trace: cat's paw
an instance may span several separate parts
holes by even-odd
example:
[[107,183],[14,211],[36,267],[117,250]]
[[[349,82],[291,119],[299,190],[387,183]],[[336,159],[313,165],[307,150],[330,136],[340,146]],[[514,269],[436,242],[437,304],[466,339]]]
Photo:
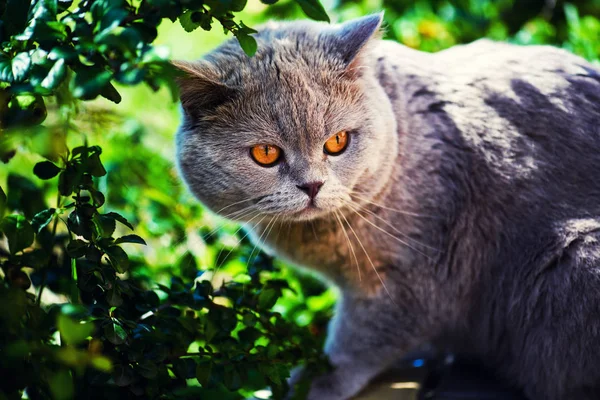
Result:
[[347,400],[351,398],[355,395],[362,389],[362,385],[357,384],[357,380],[354,380],[344,374],[340,373],[338,371],[320,376],[312,380],[306,400]]

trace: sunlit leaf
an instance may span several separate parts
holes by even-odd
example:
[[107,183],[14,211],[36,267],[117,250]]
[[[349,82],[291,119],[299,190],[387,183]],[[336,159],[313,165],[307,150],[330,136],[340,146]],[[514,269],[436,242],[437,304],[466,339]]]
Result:
[[241,33],[236,36],[240,45],[244,51],[249,57],[253,56],[256,52],[258,47],[256,40],[251,36],[247,34]]
[[69,400],[73,399],[74,389],[73,380],[69,370],[65,369],[61,369],[57,372],[51,374],[48,380],[48,384],[52,393],[54,400]]
[[116,345],[123,344],[127,339],[127,334],[120,324],[112,320],[104,326],[104,334],[107,340]]
[[295,0],[297,4],[299,4],[305,14],[309,17],[315,20],[324,21],[329,22],[330,21],[329,17],[326,12],[319,0]]
[[61,314],[59,316],[57,325],[61,335],[62,340],[67,344],[72,345],[78,344],[82,342],[94,332],[94,325],[90,322],[81,323],[68,316]]
[[35,215],[31,222],[32,227],[37,234],[48,225],[52,220],[55,214],[56,210],[57,209],[52,208],[45,210],[40,212]]

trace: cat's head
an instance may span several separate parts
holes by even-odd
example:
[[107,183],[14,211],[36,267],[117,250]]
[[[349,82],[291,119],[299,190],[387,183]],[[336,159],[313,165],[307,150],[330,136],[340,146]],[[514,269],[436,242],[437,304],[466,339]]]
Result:
[[355,195],[365,198],[380,190],[396,154],[395,123],[390,103],[377,81],[375,67],[377,61],[370,51],[379,38],[382,15],[372,15],[340,25],[329,25],[313,22],[272,23],[263,26],[255,36],[259,49],[253,57],[246,56],[235,39],[228,41],[197,63],[178,62],[174,64],[183,72],[179,80],[183,113],[183,121],[177,136],[177,157],[181,173],[193,193],[213,211],[234,220],[259,220],[258,215],[277,217],[283,220],[306,220],[322,216],[344,207]]

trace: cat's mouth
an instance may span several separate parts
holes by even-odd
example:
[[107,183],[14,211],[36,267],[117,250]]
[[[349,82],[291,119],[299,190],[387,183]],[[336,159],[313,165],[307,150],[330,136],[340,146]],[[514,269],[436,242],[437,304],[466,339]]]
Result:
[[306,207],[305,207],[299,211],[294,212],[292,215],[294,219],[301,220],[310,220],[321,216],[326,212],[323,208],[316,206],[313,202],[309,202]]

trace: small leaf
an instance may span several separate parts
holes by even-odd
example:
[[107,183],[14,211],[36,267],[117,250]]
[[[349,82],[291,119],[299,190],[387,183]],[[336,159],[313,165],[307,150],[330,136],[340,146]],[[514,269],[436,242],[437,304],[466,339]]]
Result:
[[189,10],[188,10],[183,13],[183,14],[179,16],[179,21],[184,30],[189,33],[190,32],[194,31],[196,29],[200,26],[200,22],[192,20],[192,14],[199,13],[197,12]]
[[7,201],[7,197],[5,193],[1,187],[0,188],[0,218],[2,217],[6,209]]
[[7,215],[0,223],[0,231],[7,237],[10,253],[14,255],[18,252],[28,247],[33,243],[34,237],[34,231],[31,225],[26,218],[20,215]]
[[196,378],[200,384],[205,388],[209,383],[212,370],[212,362],[209,360],[202,360],[197,364],[196,369]]
[[128,386],[133,383],[134,377],[134,373],[132,368],[128,365],[115,365],[113,371],[112,376],[114,381],[117,386],[123,387]]
[[117,246],[110,246],[106,251],[107,254],[111,263],[117,272],[121,273],[125,273],[129,268],[129,260],[127,255],[121,247]]
[[94,153],[89,156],[87,160],[87,164],[88,170],[91,175],[95,177],[100,177],[106,175],[107,172],[102,163],[99,156],[99,153]]
[[66,248],[67,252],[71,258],[77,258],[82,257],[85,255],[88,244],[82,240],[78,239],[75,239],[70,241]]
[[36,176],[41,179],[45,180],[50,179],[54,177],[60,173],[61,169],[50,161],[43,161],[37,163],[34,167],[33,171]]
[[114,219],[104,215],[96,214],[93,218],[94,223],[97,229],[100,236],[104,238],[110,238],[114,232],[116,228],[116,224]]
[[322,21],[330,22],[330,19],[322,5],[319,0],[295,0],[297,4],[299,4],[304,13],[310,18],[315,20]]
[[118,290],[114,288],[107,291],[106,299],[110,306],[114,307],[118,307],[123,304],[123,299],[120,294]]
[[52,90],[58,87],[64,80],[67,72],[67,68],[65,64],[65,60],[61,58],[56,61],[45,77],[40,84],[40,86],[47,89]]
[[258,304],[259,308],[264,309],[269,309],[273,307],[277,301],[279,296],[277,290],[270,288],[268,288],[261,291],[258,298]]
[[181,257],[177,263],[176,267],[180,272],[183,277],[191,280],[195,279],[198,271],[198,267],[194,256],[188,251]]
[[101,96],[113,102],[113,103],[118,104],[121,102],[122,98],[121,96],[115,87],[110,83],[108,83],[102,90],[100,93]]
[[55,373],[50,376],[47,382],[51,392],[53,400],[69,400],[73,399],[74,395],[74,389],[73,380],[69,370],[62,369]]
[[240,45],[246,54],[250,57],[251,57],[256,53],[257,49],[257,43],[255,39],[251,36],[247,34],[243,33],[240,33],[236,36]]
[[72,319],[72,318],[62,314],[59,316],[57,325],[61,335],[62,340],[69,345],[75,345],[85,341],[87,337],[91,336],[94,330],[94,325],[90,322],[81,323]]
[[44,210],[36,214],[33,218],[31,224],[36,234],[39,234],[41,230],[45,228],[52,220],[55,214],[56,210],[57,209],[52,208]]
[[31,67],[31,58],[28,52],[23,52],[18,54],[12,59],[8,59],[4,57],[0,58],[0,81],[11,83],[15,83],[22,82],[27,76]]
[[106,357],[99,355],[94,355],[90,361],[92,366],[97,369],[104,372],[111,372],[112,368],[112,364],[111,360]]
[[104,326],[104,334],[107,340],[116,345],[124,344],[127,339],[127,334],[120,324],[116,323],[113,319],[108,324]]
[[91,100],[97,97],[104,89],[106,85],[110,82],[111,74],[109,71],[105,71],[98,68],[90,68],[86,69],[77,70],[75,77],[71,82],[71,90],[73,95],[77,98],[85,100]]
[[134,229],[133,227],[124,217],[117,213],[113,212],[109,212],[109,213],[104,214],[104,216],[109,217],[123,224],[128,227],[132,230]]
[[152,379],[156,378],[158,371],[158,369],[155,363],[154,363],[149,360],[145,360],[140,362],[137,366],[137,368],[135,368],[140,375],[148,379]]
[[115,240],[114,244],[129,243],[133,243],[137,244],[146,245],[146,243],[143,238],[139,236],[134,234],[129,234],[131,235],[126,235]]

